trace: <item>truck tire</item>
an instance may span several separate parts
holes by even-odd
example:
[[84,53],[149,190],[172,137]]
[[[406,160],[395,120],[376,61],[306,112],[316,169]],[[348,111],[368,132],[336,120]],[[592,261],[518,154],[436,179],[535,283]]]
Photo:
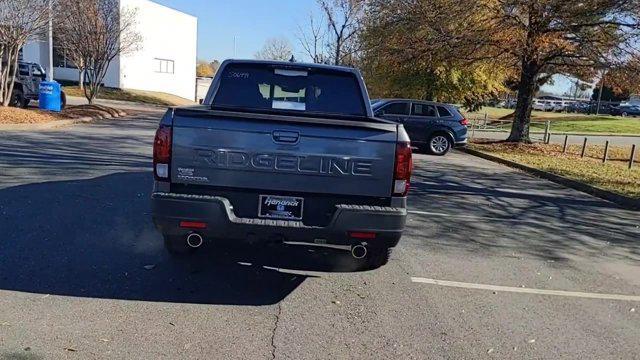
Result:
[[164,245],[166,250],[172,255],[177,256],[191,253],[195,250],[188,246],[184,237],[164,235]]
[[10,106],[15,107],[25,108],[28,103],[26,98],[24,96],[24,92],[20,89],[14,89],[10,103]]
[[67,101],[66,94],[64,91],[61,91],[61,110],[64,110],[66,106]]
[[372,270],[377,269],[387,264],[389,260],[392,249],[390,248],[370,248],[367,255],[366,259],[365,268],[362,270]]

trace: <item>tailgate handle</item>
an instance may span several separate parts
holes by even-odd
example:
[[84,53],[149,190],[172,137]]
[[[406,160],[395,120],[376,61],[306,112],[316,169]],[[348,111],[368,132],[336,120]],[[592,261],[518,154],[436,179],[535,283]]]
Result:
[[294,144],[298,143],[300,136],[299,132],[289,131],[281,131],[277,130],[272,133],[272,135],[274,142],[279,143]]

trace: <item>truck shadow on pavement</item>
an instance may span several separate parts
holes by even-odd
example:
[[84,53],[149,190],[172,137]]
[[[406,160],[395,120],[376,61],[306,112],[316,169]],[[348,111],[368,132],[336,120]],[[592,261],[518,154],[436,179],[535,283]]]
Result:
[[209,244],[191,257],[172,259],[164,250],[161,237],[150,222],[149,201],[152,175],[148,172],[127,172],[85,180],[52,182],[17,186],[0,190],[0,289],[33,293],[83,297],[149,301],[209,304],[260,305],[274,304],[282,300],[305,280],[307,276],[277,271],[272,268],[283,268],[307,271],[352,271],[353,263],[348,254],[312,252],[308,249],[277,246],[260,248],[258,252],[246,245],[226,245],[222,247]]
[[462,154],[463,158],[452,161],[430,157],[417,159],[409,202],[409,209],[416,211],[410,215],[406,234],[420,245],[452,251],[464,251],[502,256],[526,256],[561,262],[578,257],[594,260],[614,258],[637,265],[640,260],[640,212],[621,209],[616,205],[535,177],[492,164],[479,164],[486,161]]

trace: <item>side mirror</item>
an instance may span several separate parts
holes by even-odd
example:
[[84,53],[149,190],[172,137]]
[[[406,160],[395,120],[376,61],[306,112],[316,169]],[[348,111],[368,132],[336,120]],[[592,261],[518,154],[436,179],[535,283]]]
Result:
[[379,117],[379,116],[383,116],[384,115],[384,111],[380,110],[374,112],[374,116]]

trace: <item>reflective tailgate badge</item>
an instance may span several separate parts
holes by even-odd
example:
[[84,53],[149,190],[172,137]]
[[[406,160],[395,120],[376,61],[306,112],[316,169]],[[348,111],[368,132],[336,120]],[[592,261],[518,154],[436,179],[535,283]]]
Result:
[[178,175],[181,176],[193,176],[195,171],[193,168],[178,168]]
[[191,168],[178,168],[177,170],[178,174],[177,175],[178,179],[191,182],[197,182],[208,183],[209,181],[208,177],[195,176],[195,169]]

